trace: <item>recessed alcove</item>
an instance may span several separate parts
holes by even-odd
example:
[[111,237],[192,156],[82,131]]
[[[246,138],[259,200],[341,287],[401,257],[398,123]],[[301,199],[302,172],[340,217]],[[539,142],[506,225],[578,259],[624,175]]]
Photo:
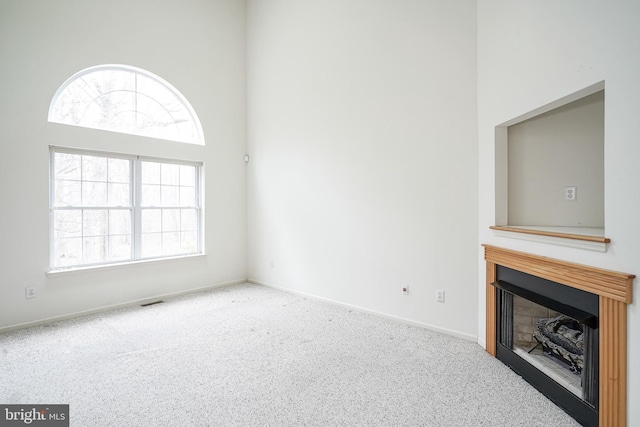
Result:
[[604,115],[605,99],[604,82],[600,82],[501,124],[495,128],[496,151],[496,215],[494,231],[497,235],[604,251],[610,240],[605,237],[604,168]]

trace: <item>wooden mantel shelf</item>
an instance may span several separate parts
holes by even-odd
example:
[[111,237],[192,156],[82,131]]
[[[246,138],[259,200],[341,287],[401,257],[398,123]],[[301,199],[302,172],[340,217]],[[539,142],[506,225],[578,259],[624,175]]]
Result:
[[574,247],[605,252],[608,244],[612,241],[610,238],[605,237],[599,233],[603,229],[593,229],[574,227],[554,227],[532,226],[490,226],[489,228],[493,230],[499,235],[516,238],[559,244]]
[[520,271],[578,289],[627,304],[632,304],[632,286],[635,275],[624,273],[578,264],[543,256],[535,255],[486,244],[484,244],[486,261]]

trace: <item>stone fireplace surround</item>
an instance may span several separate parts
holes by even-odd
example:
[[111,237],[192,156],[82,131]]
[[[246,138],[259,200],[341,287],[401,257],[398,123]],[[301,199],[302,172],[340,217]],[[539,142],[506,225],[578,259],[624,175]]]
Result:
[[632,301],[632,285],[635,275],[616,272],[525,253],[489,245],[483,245],[485,250],[486,272],[486,351],[496,357],[496,288],[490,284],[496,282],[496,266],[500,265],[598,295],[599,299],[600,345],[599,411],[599,427],[626,427],[627,401],[627,307]]

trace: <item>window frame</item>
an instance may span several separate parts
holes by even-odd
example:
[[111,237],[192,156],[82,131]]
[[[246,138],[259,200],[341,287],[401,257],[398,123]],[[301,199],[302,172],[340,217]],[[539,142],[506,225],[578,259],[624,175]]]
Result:
[[[133,135],[170,141],[205,146],[204,134],[201,122],[193,107],[184,95],[170,83],[155,74],[143,69],[129,65],[119,64],[103,64],[94,66],[78,71],[62,83],[53,96],[49,106],[48,117],[48,122],[72,126],[77,126],[87,128]],[[172,94],[180,103],[184,110],[188,115],[195,131],[195,135],[193,139],[189,138],[166,138],[156,135],[138,131],[141,128],[134,126],[134,131],[126,131],[115,128],[111,126],[95,126],[57,119],[54,113],[61,95],[72,85],[86,76],[100,71],[110,71],[128,73],[133,73],[136,79],[135,90],[126,90],[135,93],[135,97],[139,96],[153,100],[164,108],[168,112],[167,106],[145,92],[137,90],[137,79],[139,75],[153,82],[158,84],[168,93]],[[145,115],[146,111],[142,109],[138,110],[136,101],[136,106],[135,113]],[[85,108],[91,105],[85,104]],[[99,96],[104,95],[99,92]]]
[[[204,254],[203,234],[204,224],[203,213],[204,197],[202,189],[204,164],[200,162],[147,156],[112,152],[63,147],[50,145],[49,150],[50,175],[49,192],[49,272],[57,272],[107,266],[114,266],[143,261],[158,261],[200,255]],[[56,211],[73,210],[130,210],[131,218],[131,228],[130,232],[131,246],[131,254],[128,259],[83,263],[65,266],[56,266],[55,235],[55,228],[54,219]],[[95,206],[82,205],[56,206],[56,184],[55,157],[56,153],[61,153],[84,156],[101,157],[108,159],[124,159],[130,162],[129,190],[130,196],[130,207],[116,206]],[[196,251],[148,256],[142,256],[142,237],[143,233],[142,218],[142,211],[156,208],[161,211],[165,209],[195,210]],[[195,195],[194,206],[189,206],[178,204],[174,206],[142,206],[142,166],[143,162],[194,167],[195,179],[194,185]],[[83,241],[85,236],[80,236]],[[84,182],[81,176],[80,182]],[[105,237],[111,237],[108,233]]]

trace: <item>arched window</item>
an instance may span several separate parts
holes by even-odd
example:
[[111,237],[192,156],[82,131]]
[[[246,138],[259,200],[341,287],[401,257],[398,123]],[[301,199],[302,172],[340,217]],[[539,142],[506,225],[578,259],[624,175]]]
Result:
[[100,65],[80,71],[65,81],[55,94],[50,105],[48,120],[52,122],[189,143],[204,145],[204,139],[200,122],[194,110],[184,96],[170,84],[156,75],[141,69],[122,65]]

